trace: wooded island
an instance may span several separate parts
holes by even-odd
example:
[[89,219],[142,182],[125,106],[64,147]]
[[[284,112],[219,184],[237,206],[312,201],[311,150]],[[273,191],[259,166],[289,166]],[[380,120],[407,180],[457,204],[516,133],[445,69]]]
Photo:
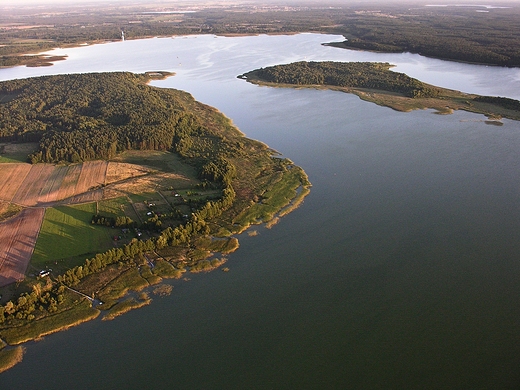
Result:
[[429,108],[436,109],[438,113],[450,113],[454,110],[463,110],[483,114],[492,119],[506,118],[520,120],[520,102],[516,100],[507,98],[475,95],[429,85],[402,73],[391,71],[392,64],[386,63],[356,62],[335,62],[331,61],[317,62],[310,62],[302,61],[289,64],[272,66],[255,70],[238,76],[252,83],[275,86],[324,88],[335,89],[355,94],[364,100],[369,101],[401,111],[406,111]]

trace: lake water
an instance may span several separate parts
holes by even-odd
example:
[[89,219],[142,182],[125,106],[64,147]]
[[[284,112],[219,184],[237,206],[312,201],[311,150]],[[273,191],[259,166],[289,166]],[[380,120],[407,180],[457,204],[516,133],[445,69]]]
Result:
[[406,54],[384,54],[357,52],[321,46],[321,42],[338,41],[343,37],[312,34],[224,38],[204,36],[151,39],[58,50],[52,53],[69,55],[68,59],[47,68],[16,68],[0,70],[0,80],[56,73],[127,70],[136,72],[167,70],[178,74],[154,85],[187,90],[197,99],[221,110],[249,137],[263,141],[305,169],[314,187],[302,206],[270,230],[260,227],[258,237],[240,236],[241,248],[228,258],[229,271],[192,276],[190,282],[176,282],[171,297],[156,298],[151,305],[108,322],[94,321],[29,344],[23,362],[0,377],[0,388],[41,389],[365,389],[516,388],[520,382],[520,238],[519,176],[520,122],[505,120],[502,127],[486,125],[484,116],[461,112],[441,117],[427,110],[401,113],[365,102],[352,95],[329,91],[281,89],[254,86],[235,77],[257,67],[302,60],[385,61],[398,65],[395,69],[432,84],[473,93],[520,98],[520,70],[452,63]]

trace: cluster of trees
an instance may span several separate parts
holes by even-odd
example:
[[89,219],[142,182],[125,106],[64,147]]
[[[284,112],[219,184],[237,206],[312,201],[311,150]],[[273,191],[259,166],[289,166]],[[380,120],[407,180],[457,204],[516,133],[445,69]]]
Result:
[[212,182],[218,182],[222,183],[226,186],[232,185],[231,184],[236,175],[236,170],[235,166],[231,163],[229,159],[224,156],[220,155],[210,161],[209,161],[202,166],[199,173],[200,178]]
[[300,85],[324,85],[344,87],[375,89],[400,93],[410,98],[431,97],[438,95],[438,90],[402,73],[390,71],[391,64],[385,63],[354,62],[349,63],[326,61],[328,62],[310,62],[303,61],[294,63],[263,68],[247,73],[241,76],[251,80],[257,79],[269,82]]
[[59,306],[64,300],[64,286],[49,284],[44,285],[38,282],[32,286],[32,291],[23,293],[14,301],[9,301],[5,304],[0,306],[0,324],[16,319],[21,320],[32,320],[48,313],[53,313],[57,311]]
[[111,226],[123,228],[132,228],[136,226],[136,223],[130,217],[126,216],[119,216],[115,217],[109,216],[104,216],[99,214],[95,214],[92,218],[91,223],[93,224],[106,226],[111,227]]
[[161,218],[155,213],[150,217],[143,223],[142,227],[149,230],[154,231],[160,232],[162,229],[162,223]]

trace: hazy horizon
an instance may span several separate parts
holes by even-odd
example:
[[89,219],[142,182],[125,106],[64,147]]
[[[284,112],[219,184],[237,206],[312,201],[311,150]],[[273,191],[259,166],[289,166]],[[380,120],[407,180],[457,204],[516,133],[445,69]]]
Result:
[[107,4],[122,3],[126,5],[153,4],[175,5],[206,4],[210,5],[233,4],[277,4],[281,5],[288,4],[307,4],[336,4],[340,5],[359,4],[367,3],[376,4],[401,3],[405,4],[414,3],[420,4],[451,5],[463,4],[474,5],[499,4],[506,4],[519,3],[515,0],[456,0],[452,1],[438,0],[345,0],[223,0],[219,1],[211,0],[183,0],[179,1],[173,0],[3,0],[2,5],[32,5],[36,6],[51,5],[75,5],[99,3]]

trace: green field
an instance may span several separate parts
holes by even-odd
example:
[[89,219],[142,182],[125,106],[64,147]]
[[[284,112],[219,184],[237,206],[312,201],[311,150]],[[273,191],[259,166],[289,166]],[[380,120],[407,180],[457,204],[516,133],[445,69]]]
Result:
[[106,216],[117,217],[121,217],[126,216],[125,211],[127,207],[131,205],[131,204],[127,197],[119,197],[117,198],[105,200],[98,202],[98,214]]
[[44,219],[31,261],[33,265],[40,267],[62,259],[69,259],[77,257],[83,257],[83,260],[90,255],[104,251],[113,247],[113,243],[111,235],[112,230],[102,226],[92,225],[91,220],[96,211],[96,203],[89,203],[87,204],[49,208],[46,210]]
[[25,162],[27,161],[27,157],[26,155],[22,155],[11,157],[5,157],[0,155],[0,163],[16,163]]
[[23,163],[27,162],[28,155],[36,150],[38,146],[36,143],[25,143],[21,144],[7,143],[0,143],[0,163]]
[[181,186],[183,187],[190,186],[199,182],[197,179],[197,172],[195,168],[183,161],[180,157],[175,154],[170,152],[154,151],[148,151],[130,150],[122,153],[113,160],[117,161],[153,167],[166,172],[174,172],[180,175],[180,178],[175,181],[172,185],[176,187]]

